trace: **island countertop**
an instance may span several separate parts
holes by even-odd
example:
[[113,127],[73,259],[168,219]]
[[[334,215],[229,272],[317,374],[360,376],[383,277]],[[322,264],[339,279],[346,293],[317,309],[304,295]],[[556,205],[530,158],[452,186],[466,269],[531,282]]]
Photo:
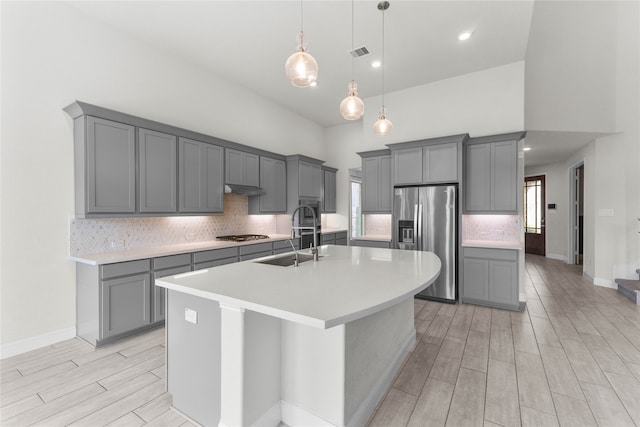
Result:
[[[302,324],[323,329],[353,321],[385,309],[421,291],[431,284],[439,274],[441,266],[439,258],[431,252],[407,251],[373,248],[326,245],[319,247],[320,261],[305,261],[297,267],[285,267],[259,263],[259,261],[284,256],[277,255],[157,279],[156,285],[202,298],[218,301],[223,304],[253,311]],[[307,249],[298,253],[310,253]]]

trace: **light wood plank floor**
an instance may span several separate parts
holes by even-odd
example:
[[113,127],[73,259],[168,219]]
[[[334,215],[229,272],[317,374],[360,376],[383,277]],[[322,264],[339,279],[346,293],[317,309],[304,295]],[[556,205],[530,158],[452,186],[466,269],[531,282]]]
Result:
[[[613,290],[592,286],[580,277],[580,268],[538,256],[527,256],[526,270],[527,312],[517,313],[467,305],[448,305],[422,300],[414,301],[418,343],[369,422],[369,426],[552,426],[559,425],[640,426],[640,308]],[[164,392],[164,329],[159,329],[95,350],[81,340],[73,339],[0,362],[0,425],[85,426],[193,426],[190,422],[170,408],[170,396]]]

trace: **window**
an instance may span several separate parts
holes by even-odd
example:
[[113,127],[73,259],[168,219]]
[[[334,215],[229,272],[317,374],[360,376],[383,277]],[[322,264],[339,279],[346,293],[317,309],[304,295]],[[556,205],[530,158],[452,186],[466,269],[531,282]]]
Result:
[[363,235],[363,216],[361,212],[361,191],[362,185],[360,180],[354,177],[351,177],[351,194],[350,217],[351,238],[355,238]]
[[542,180],[540,179],[525,180],[524,189],[525,232],[533,234],[542,234],[542,209],[544,208],[542,200]]

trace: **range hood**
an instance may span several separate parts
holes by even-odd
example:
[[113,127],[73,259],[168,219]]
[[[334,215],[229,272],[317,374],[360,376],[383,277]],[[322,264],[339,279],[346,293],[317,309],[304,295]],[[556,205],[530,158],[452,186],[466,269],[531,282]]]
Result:
[[234,194],[250,196],[260,195],[264,195],[265,191],[261,188],[256,186],[252,186],[232,184],[225,184],[225,193],[229,193]]

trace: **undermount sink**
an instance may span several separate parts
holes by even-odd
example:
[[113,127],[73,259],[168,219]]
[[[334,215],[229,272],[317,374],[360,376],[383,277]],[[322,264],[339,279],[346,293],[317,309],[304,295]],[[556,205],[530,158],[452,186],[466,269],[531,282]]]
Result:
[[[281,266],[285,267],[290,266],[295,264],[295,254],[287,254],[287,255],[270,259],[259,261],[254,261],[257,263],[274,265]],[[313,255],[303,254],[298,253],[298,262],[299,264],[313,259]]]

